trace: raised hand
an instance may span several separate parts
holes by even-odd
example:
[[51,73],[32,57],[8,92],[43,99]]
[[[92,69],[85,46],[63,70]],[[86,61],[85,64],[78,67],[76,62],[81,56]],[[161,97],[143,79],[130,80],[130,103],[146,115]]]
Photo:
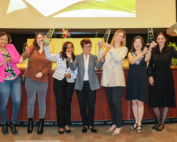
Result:
[[101,50],[103,42],[102,41],[98,41],[99,50],[100,48]]
[[143,52],[144,55],[147,54],[148,50],[148,48],[146,47],[144,47]]
[[105,57],[108,52],[107,51],[103,51],[105,52],[102,52],[102,58],[100,59],[105,60]]
[[107,43],[103,43],[103,46],[110,48],[113,47],[111,45]]
[[46,43],[50,43],[51,41],[51,39],[48,39],[46,35],[45,35],[43,39],[43,41],[45,41],[46,48],[47,47],[50,45],[46,44]]
[[157,46],[157,43],[153,42],[151,43],[149,48],[153,48]]

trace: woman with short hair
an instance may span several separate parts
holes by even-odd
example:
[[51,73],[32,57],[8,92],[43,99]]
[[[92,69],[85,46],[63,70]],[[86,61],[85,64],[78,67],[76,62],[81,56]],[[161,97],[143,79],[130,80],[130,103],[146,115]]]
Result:
[[11,95],[12,103],[12,110],[11,121],[9,127],[11,128],[12,132],[12,134],[17,135],[18,133],[16,129],[16,124],[18,120],[19,110],[20,110],[21,96],[21,81],[19,76],[20,72],[21,71],[17,68],[16,64],[19,63],[20,56],[15,47],[13,44],[9,44],[11,43],[11,36],[8,34],[4,32],[0,32],[0,106],[2,130],[2,134],[7,135],[8,133],[7,114],[7,107],[10,95]]

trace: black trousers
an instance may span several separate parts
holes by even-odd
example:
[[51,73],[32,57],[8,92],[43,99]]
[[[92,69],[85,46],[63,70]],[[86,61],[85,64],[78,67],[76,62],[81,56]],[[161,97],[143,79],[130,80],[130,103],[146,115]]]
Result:
[[[80,108],[81,117],[83,122],[83,126],[94,126],[94,118],[95,108],[96,94],[96,90],[92,91],[90,88],[89,82],[88,81],[84,81],[83,87],[81,91],[77,90],[76,91],[78,97]],[[88,106],[88,117],[87,114],[87,104]]]
[[53,88],[55,95],[56,99],[57,113],[56,111],[57,115],[57,121],[58,127],[63,128],[64,128],[65,125],[69,125],[70,124],[71,116],[71,103],[74,90],[74,83],[68,83],[65,77],[64,79],[60,81],[61,80],[54,79],[54,83]]
[[106,93],[108,100],[109,105],[111,113],[113,124],[116,125],[117,128],[120,128],[122,125],[122,107],[121,109],[122,99],[123,91],[124,87],[105,87]]

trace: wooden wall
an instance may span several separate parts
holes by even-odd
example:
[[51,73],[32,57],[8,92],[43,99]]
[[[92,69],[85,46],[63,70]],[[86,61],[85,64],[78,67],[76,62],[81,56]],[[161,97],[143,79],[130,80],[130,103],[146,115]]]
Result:
[[[96,98],[95,113],[95,120],[111,120],[111,115],[104,87],[101,87],[97,92]],[[46,101],[47,105],[47,108],[45,121],[56,121],[56,105],[55,98],[53,90],[53,78],[52,76],[54,71],[51,71],[49,77],[49,84],[48,88]],[[125,88],[123,93],[122,102],[122,106],[123,120],[127,120],[134,119],[133,114],[131,107],[131,102],[126,100],[125,101],[126,92],[126,88]],[[26,86],[22,85],[22,91],[21,106],[18,120],[21,121],[27,121],[27,97],[25,87]],[[74,90],[71,107],[71,121],[81,121],[79,105],[76,93]],[[153,113],[152,108],[149,108],[148,103],[145,103],[145,112],[143,118],[146,119],[151,119],[155,118],[154,114]],[[173,68],[175,69],[172,69],[174,79],[174,83],[176,92],[176,103],[177,101],[177,68]],[[170,108],[168,115],[168,118],[177,118],[177,108]],[[35,108],[34,121],[38,119],[39,115],[38,108],[38,101],[36,98]],[[7,116],[8,120],[11,120],[11,110],[12,104],[10,99],[8,106],[7,112]],[[100,83],[101,81],[102,71],[97,71],[97,73]],[[125,78],[127,82],[128,69],[124,69],[125,77]]]

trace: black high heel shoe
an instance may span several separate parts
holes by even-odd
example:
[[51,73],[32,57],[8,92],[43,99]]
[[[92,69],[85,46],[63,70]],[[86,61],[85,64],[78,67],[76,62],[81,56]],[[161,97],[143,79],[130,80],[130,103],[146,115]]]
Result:
[[33,132],[33,118],[28,118],[28,126],[27,133],[30,134]]
[[39,124],[37,134],[40,135],[43,133],[43,129],[44,119],[40,119],[39,122]]
[[60,135],[64,134],[64,131],[59,131],[61,130],[57,131],[60,133],[58,134],[62,134]]

